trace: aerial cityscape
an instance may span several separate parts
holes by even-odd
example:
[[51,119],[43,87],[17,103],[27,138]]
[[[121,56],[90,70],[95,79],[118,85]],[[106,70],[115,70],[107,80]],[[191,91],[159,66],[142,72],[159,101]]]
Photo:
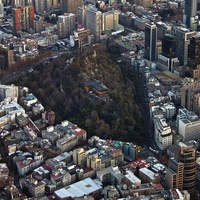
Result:
[[39,0],[0,0],[0,200],[159,200],[200,200],[200,0]]

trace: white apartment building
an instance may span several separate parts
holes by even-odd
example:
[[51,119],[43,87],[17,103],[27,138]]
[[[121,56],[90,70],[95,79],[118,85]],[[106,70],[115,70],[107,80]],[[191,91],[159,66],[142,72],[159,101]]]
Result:
[[178,134],[183,136],[183,141],[187,141],[199,139],[200,137],[200,120],[198,116],[198,115],[191,111],[189,111],[185,108],[181,109],[179,109],[176,122],[177,124],[177,132]]
[[159,148],[162,150],[166,149],[167,147],[172,145],[172,140],[171,127],[166,123],[166,119],[164,118],[156,117],[158,118],[154,118],[154,135],[155,141]]

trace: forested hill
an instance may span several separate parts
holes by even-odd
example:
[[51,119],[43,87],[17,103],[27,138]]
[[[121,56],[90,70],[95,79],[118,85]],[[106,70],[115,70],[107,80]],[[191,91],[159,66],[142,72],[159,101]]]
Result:
[[[136,89],[133,76],[127,75],[124,74],[122,68],[115,63],[105,51],[104,47],[100,45],[100,47],[86,51],[73,53],[74,54],[64,55],[58,60],[54,60],[46,66],[40,66],[36,72],[28,76],[25,76],[16,84],[29,87],[46,108],[50,108],[57,113],[57,123],[65,119],[69,120],[83,128],[88,132],[88,136],[97,135],[103,138],[110,138],[125,141],[131,141],[142,145],[144,139],[141,132],[141,126],[142,126],[140,109],[136,101]],[[87,93],[84,88],[84,82],[93,78],[98,80],[109,88],[110,92],[106,95],[99,98],[96,94]]]

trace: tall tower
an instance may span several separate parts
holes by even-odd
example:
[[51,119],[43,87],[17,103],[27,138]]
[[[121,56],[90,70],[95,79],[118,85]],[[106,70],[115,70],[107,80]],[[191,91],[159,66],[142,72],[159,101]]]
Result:
[[151,61],[156,61],[157,59],[157,28],[155,24],[153,23],[149,24],[148,22],[145,27],[145,58]]
[[101,33],[102,29],[102,19],[101,21],[102,17],[102,13],[99,11],[94,7],[91,7],[86,10],[86,28],[89,28],[92,35],[93,33],[96,41],[97,39],[97,42],[100,38]]
[[190,67],[195,68],[196,66],[196,65],[200,64],[200,34],[198,34],[194,36],[190,39],[190,42],[188,46],[188,63]]
[[83,4],[82,0],[62,0],[61,3],[62,14],[67,13],[72,13],[76,15],[77,17],[78,12],[78,8],[82,6]]
[[188,47],[190,40],[196,33],[193,31],[191,31],[185,28],[178,28],[176,31],[176,55],[178,58],[180,62],[180,65],[187,65],[188,57]]
[[0,17],[4,17],[4,3],[3,5],[2,0],[0,0]]
[[40,14],[38,13],[42,13],[45,9],[45,0],[36,0],[34,1],[35,5],[35,13]]
[[27,30],[31,28],[33,28],[34,12],[34,7],[32,6],[17,6],[17,7],[12,9],[13,21],[13,28],[14,34],[21,30]]
[[71,31],[75,29],[75,14],[71,13],[66,13],[63,15],[58,16],[57,29],[58,35],[60,38],[64,38],[69,37]]
[[162,39],[162,54],[168,57],[173,57],[175,56],[176,48],[176,39],[174,35],[168,34],[164,34],[163,38]]
[[185,0],[185,10],[186,20],[186,24],[190,29],[191,24],[190,23],[190,18],[195,16],[197,13],[197,0]]
[[80,24],[84,27],[86,27],[86,11],[88,7],[87,5],[84,5],[78,8],[78,24]]
[[196,150],[194,146],[192,145],[187,145],[181,142],[175,147],[175,149],[174,158],[169,160],[169,165],[166,171],[166,179],[169,187],[173,188],[173,187],[177,188],[181,190],[186,190],[190,193],[194,192],[195,188],[195,182],[196,162]]

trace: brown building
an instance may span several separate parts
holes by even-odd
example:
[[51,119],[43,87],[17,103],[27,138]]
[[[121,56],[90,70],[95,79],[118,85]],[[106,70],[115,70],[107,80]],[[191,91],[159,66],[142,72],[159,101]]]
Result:
[[10,49],[10,48],[3,45],[0,45],[0,68],[5,69],[9,68],[10,66],[14,64],[14,55],[13,50]]
[[192,145],[187,145],[181,142],[175,147],[174,156],[174,160],[170,159],[169,165],[166,171],[166,180],[168,184],[169,187],[173,188],[173,186],[175,186],[180,190],[186,190],[190,193],[192,193],[195,189],[195,182],[196,162],[196,150],[194,146]]
[[82,6],[83,3],[82,0],[62,0],[61,3],[62,14],[67,13],[72,13],[76,15],[77,17],[78,12],[78,8]]

